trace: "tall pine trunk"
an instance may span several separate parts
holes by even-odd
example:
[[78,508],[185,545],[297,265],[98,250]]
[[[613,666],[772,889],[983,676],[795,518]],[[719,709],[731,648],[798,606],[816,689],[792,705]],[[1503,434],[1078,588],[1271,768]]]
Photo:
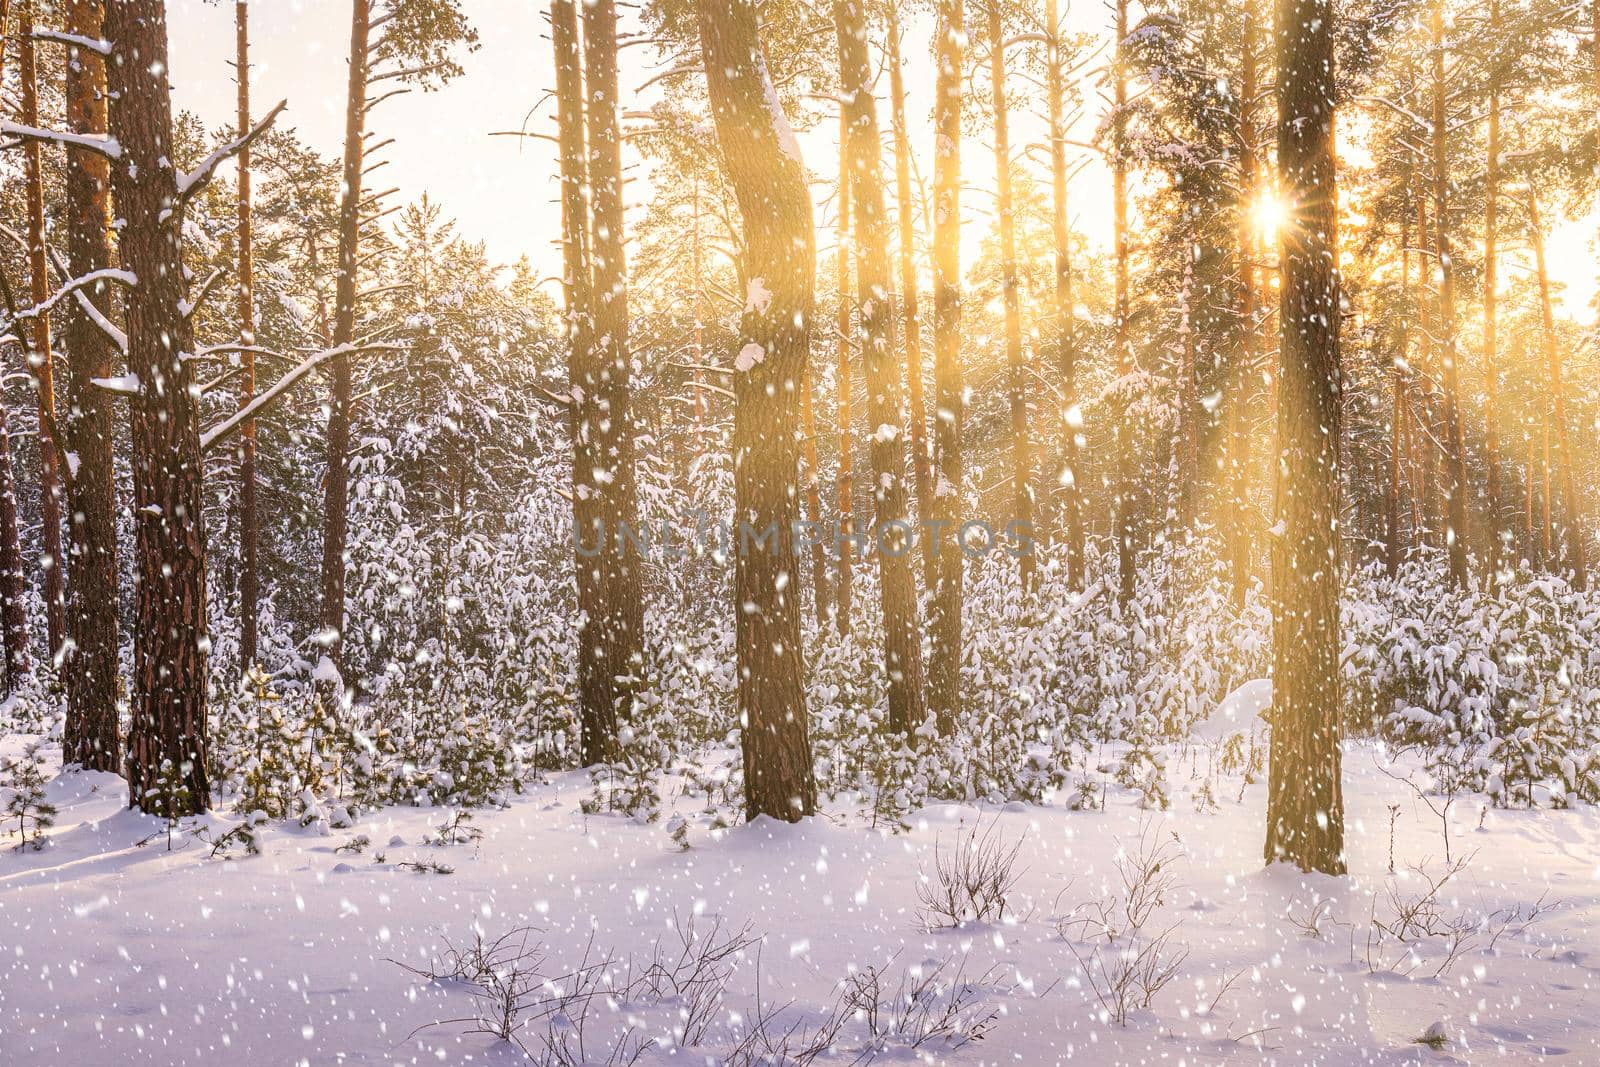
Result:
[[1066,538],[1068,585],[1077,590],[1084,584],[1085,533],[1083,524],[1078,445],[1080,422],[1077,395],[1077,358],[1072,283],[1066,147],[1064,63],[1058,0],[1046,0],[1047,65],[1046,74],[1052,183],[1052,214],[1054,249],[1054,290],[1058,385],[1060,392],[1058,489],[1062,497],[1061,522]]
[[[91,382],[115,374],[113,344],[73,300],[64,304],[68,374],[64,433],[68,451],[76,457],[75,470],[67,480],[70,519],[67,582],[67,650],[63,665],[67,707],[63,758],[91,769],[121,773],[123,758],[119,737],[118,686],[119,619],[113,410],[111,396]],[[67,148],[66,189],[68,208],[67,257],[70,273],[80,277],[111,266],[109,161],[95,151]],[[91,49],[69,46],[66,69],[67,126],[75,135],[104,136],[108,128],[105,64],[102,55]],[[67,0],[66,31],[78,37],[96,41],[103,36],[104,0]],[[105,287],[94,287],[87,295],[104,303]]]
[[1278,529],[1273,571],[1274,679],[1265,859],[1290,861],[1302,869],[1341,874],[1345,871],[1340,739],[1339,602],[1340,283],[1337,267],[1333,17],[1332,0],[1278,0],[1276,19],[1279,170],[1290,217],[1280,236],[1281,291],[1280,324]]
[[[342,192],[339,209],[339,233],[332,346],[350,345],[355,337],[369,52],[370,0],[352,0],[352,8]],[[352,376],[349,354],[331,360],[332,386],[326,436],[326,467],[324,479],[324,531],[321,570],[321,635],[333,664],[342,667],[348,541],[349,455],[351,429]]]
[[616,707],[606,652],[604,595],[606,587],[599,551],[606,535],[603,499],[595,476],[598,460],[600,405],[598,362],[592,343],[592,291],[583,77],[579,23],[575,0],[552,0],[550,15],[554,50],[561,176],[563,286],[569,347],[568,374],[571,392],[573,535],[577,602],[582,620],[578,635],[580,758],[586,766],[613,759],[617,734]]
[[918,284],[915,262],[915,212],[911,189],[910,153],[906,114],[906,100],[900,52],[901,34],[897,2],[891,1],[888,7],[888,59],[890,75],[894,148],[895,156],[901,304],[904,324],[905,368],[909,407],[910,440],[918,508],[923,517],[929,513],[931,486],[930,462],[927,443]]
[[[1500,175],[1500,74],[1497,66],[1492,69],[1487,127],[1487,170],[1485,183],[1483,371],[1485,380],[1485,450],[1486,454],[1489,538],[1488,574],[1491,586],[1498,582],[1506,533],[1502,527],[1504,521],[1499,412],[1497,307],[1498,299],[1498,206]],[[1500,0],[1490,0],[1490,33],[1498,36]]]
[[[1531,238],[1533,242],[1541,309],[1542,345],[1547,369],[1551,419],[1554,424],[1567,545],[1564,563],[1578,589],[1587,586],[1587,552],[1585,540],[1585,510],[1576,490],[1574,455],[1571,445],[1559,342],[1556,335],[1543,229],[1536,193],[1530,188],[1527,197]],[[1547,442],[1546,449],[1546,535],[1548,539],[1549,483]]]
[[704,65],[722,161],[738,203],[745,233],[743,276],[763,281],[764,299],[748,301],[740,322],[735,397],[734,461],[736,521],[760,532],[775,524],[779,537],[736,554],[736,645],[746,813],[793,821],[816,810],[816,794],[803,684],[799,586],[791,581],[798,560],[791,532],[799,515],[796,474],[799,394],[805,382],[814,306],[814,242],[809,191],[793,133],[778,107],[759,41],[757,7],[751,0],[700,0],[699,23]]
[[857,241],[857,279],[865,375],[875,511],[875,535],[872,539],[878,561],[888,695],[888,730],[894,734],[906,734],[922,725],[926,711],[917,591],[911,555],[914,545],[907,488],[899,361],[894,350],[888,237],[880,165],[879,130],[872,93],[864,0],[835,0],[834,9],[839,47],[843,97],[849,124],[847,143]]
[[934,458],[936,479],[930,512],[930,565],[933,570],[930,629],[932,639],[929,669],[929,701],[941,733],[951,733],[960,707],[960,665],[962,644],[963,558],[958,534],[963,517],[961,490],[963,483],[962,435],[965,405],[961,344],[960,249],[960,158],[964,16],[962,0],[939,0],[936,47],[933,271],[935,384]]
[[1258,183],[1256,97],[1259,90],[1257,66],[1257,31],[1254,11],[1246,9],[1242,28],[1240,101],[1238,119],[1238,141],[1240,152],[1240,184],[1235,206],[1237,239],[1239,337],[1229,381],[1230,395],[1227,402],[1228,466],[1230,500],[1228,538],[1231,601],[1236,610],[1243,607],[1248,593],[1252,550],[1249,505],[1250,442],[1246,403],[1251,390],[1258,357],[1258,303],[1252,211]]
[[[37,389],[41,506],[41,555],[49,653],[54,658],[60,656],[65,636],[64,562],[62,540],[62,490],[50,315],[41,313],[34,318],[30,365]],[[50,295],[45,228],[46,219],[42,148],[39,140],[28,140],[24,145],[28,223],[28,250],[32,304],[40,307]],[[40,126],[34,31],[35,0],[23,0],[18,11],[22,124],[36,128]]]
[[1409,346],[1410,224],[1409,209],[1403,209],[1401,216],[1400,245],[1401,268],[1400,291],[1403,307],[1394,355],[1390,362],[1390,384],[1392,401],[1389,445],[1390,449],[1385,501],[1385,565],[1391,579],[1397,575],[1404,548],[1400,519],[1400,483],[1403,461],[1408,399],[1408,378],[1406,366]]
[[602,541],[600,556],[606,613],[601,623],[617,718],[630,718],[643,670],[643,578],[637,540],[621,531],[638,529],[628,310],[618,78],[617,14],[615,0],[586,0],[581,11],[587,96],[588,180],[590,185],[593,346],[598,378],[591,387],[602,404],[601,417],[594,423],[600,495],[614,535]]
[[[996,173],[997,205],[1000,245],[1005,344],[1012,455],[1012,520],[1022,531],[1030,530],[1033,522],[1033,494],[1027,402],[1027,369],[1024,361],[1010,157],[1004,52],[1005,46],[1000,6],[991,2],[988,11],[988,20]],[[1018,555],[1020,579],[1023,590],[1032,590],[1036,585],[1035,558],[1030,550]]]
[[121,147],[111,171],[112,188],[121,225],[121,265],[137,279],[126,300],[128,369],[140,385],[131,400],[137,567],[135,670],[128,766],[131,804],[154,814],[177,815],[203,811],[208,803],[206,747],[206,579],[198,400],[186,355],[194,349],[181,258],[181,217],[173,155],[166,16],[164,0],[115,0],[106,10],[105,31],[113,52],[107,64],[110,134]]
[[[239,444],[240,584],[240,611],[241,615],[240,666],[247,671],[257,660],[260,579],[258,557],[259,523],[256,465],[257,423],[251,418],[241,427]],[[242,410],[255,398],[256,379],[255,354],[251,349],[255,344],[253,221],[250,148],[246,146],[238,156],[237,212],[238,304],[241,367],[238,403]],[[237,128],[241,135],[251,127],[248,0],[237,0],[235,7],[236,35]]]
[[853,592],[852,540],[854,532],[853,502],[854,484],[853,473],[855,445],[853,436],[851,355],[852,297],[850,291],[851,265],[851,183],[849,150],[850,116],[841,104],[839,138],[839,175],[836,192],[837,210],[837,292],[835,327],[836,331],[838,460],[836,486],[839,515],[835,541],[837,546],[836,621],[839,634],[848,633],[851,623]]
[[1434,0],[1431,17],[1432,37],[1432,171],[1436,259],[1439,279],[1437,328],[1446,475],[1446,543],[1451,584],[1464,589],[1469,582],[1467,550],[1469,540],[1465,451],[1459,408],[1459,379],[1455,287],[1456,269],[1451,251],[1448,158],[1443,0]]
[[[1127,214],[1128,146],[1127,140],[1128,84],[1125,62],[1125,44],[1128,33],[1128,0],[1115,0],[1115,37],[1113,61],[1113,99],[1111,163],[1113,183],[1114,329],[1115,366],[1118,378],[1125,384],[1135,369],[1130,329],[1130,255]],[[1134,457],[1133,427],[1128,417],[1126,396],[1120,397],[1116,421],[1117,474],[1115,532],[1119,572],[1119,601],[1125,606],[1133,600],[1136,587],[1133,509]]]

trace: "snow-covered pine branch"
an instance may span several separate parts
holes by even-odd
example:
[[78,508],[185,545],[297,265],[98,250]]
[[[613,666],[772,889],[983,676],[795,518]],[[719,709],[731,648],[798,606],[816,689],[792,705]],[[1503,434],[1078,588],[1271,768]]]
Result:
[[52,30],[35,30],[29,36],[34,40],[61,44],[84,49],[108,58],[112,54],[113,48],[111,42],[103,38],[92,38],[77,34]]
[[[113,343],[125,357],[128,352],[128,341],[126,333],[109,320],[99,309],[81,286],[72,290],[75,301],[85,316]],[[71,276],[68,266],[54,249],[47,247],[46,251],[57,273],[64,278]],[[137,284],[137,277],[130,272],[121,271],[123,284],[131,286]],[[15,240],[21,240],[18,236],[4,227],[0,229]]]
[[121,157],[121,146],[117,141],[107,136],[70,133],[25,125],[9,121],[0,121],[0,135],[16,138],[19,142],[38,141],[89,150],[113,160]]
[[113,268],[104,268],[69,280],[40,304],[17,311],[16,320],[34,319],[51,311],[57,303],[69,295],[102,281],[113,281],[129,287],[137,284],[137,279],[132,273],[125,270]]
[[180,204],[185,202],[209,182],[219,165],[247,147],[270,127],[280,113],[286,108],[287,100],[282,100],[276,105],[246,133],[221,146],[210,154],[195,168],[179,176],[177,185]]
[[313,353],[283,375],[270,387],[261,393],[250,403],[201,436],[200,444],[202,452],[209,451],[246,423],[258,417],[260,413],[274,404],[296,384],[314,369],[338,357],[376,350],[398,350],[404,346],[390,343],[350,343],[336,346]]

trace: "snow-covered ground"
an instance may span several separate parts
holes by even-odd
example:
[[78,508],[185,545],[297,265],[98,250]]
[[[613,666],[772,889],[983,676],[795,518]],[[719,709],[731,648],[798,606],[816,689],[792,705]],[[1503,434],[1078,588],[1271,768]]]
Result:
[[[1375,930],[1375,921],[1398,930],[1412,901],[1446,869],[1441,821],[1414,790],[1382,770],[1377,748],[1350,742],[1344,755],[1351,875],[1343,880],[1261,867],[1264,786],[1221,775],[1200,795],[1216,746],[1167,750],[1171,808],[1152,813],[1113,788],[1106,811],[1012,805],[1000,811],[941,804],[920,812],[910,833],[877,832],[842,807],[797,827],[763,821],[714,831],[686,800],[689,848],[680,850],[665,825],[582,814],[583,776],[561,775],[501,810],[474,813],[482,840],[448,847],[424,843],[448,813],[439,809],[390,809],[329,835],[291,825],[263,829],[260,855],[222,860],[191,833],[169,842],[160,822],[124,811],[123,783],[108,775],[69,773],[48,786],[60,811],[45,850],[0,852],[0,1062],[7,1064],[371,1064],[527,1062],[515,1047],[474,1029],[480,1008],[469,984],[417,976],[450,947],[528,927],[528,979],[522,1038],[535,1057],[550,1033],[572,1040],[581,1017],[586,1062],[605,1063],[622,1033],[655,1041],[638,1063],[720,1063],[751,1025],[757,987],[772,1030],[814,1027],[838,1004],[843,980],[880,969],[888,1017],[895,987],[928,974],[931,1012],[873,1036],[863,1015],[845,1020],[820,1063],[864,1062],[875,1043],[883,1061],[988,1064],[1366,1063],[1600,1061],[1600,812],[1487,810],[1477,797],[1459,799],[1450,811],[1452,859],[1466,864],[1398,938]],[[991,841],[1021,842],[1004,919],[930,931],[918,899],[963,832],[981,820]],[[641,992],[637,979],[657,942],[670,949],[691,917],[702,943],[745,930],[760,941],[727,960],[732,973],[696,1048],[674,1048],[692,995]],[[1089,983],[1140,950],[1175,976],[1120,1026]],[[1124,929],[1117,900],[1142,843],[1167,855],[1156,876],[1173,882],[1139,932]],[[572,1002],[551,1019],[538,1002],[585,961],[614,960],[597,981],[633,992]],[[951,1028],[983,1028],[983,1038],[955,1049],[937,1034],[907,1048],[944,1010],[952,990],[965,996]],[[419,873],[404,861],[440,861],[454,873]],[[362,854],[337,850],[360,834],[373,842]],[[1113,912],[1114,939],[1097,917]]]

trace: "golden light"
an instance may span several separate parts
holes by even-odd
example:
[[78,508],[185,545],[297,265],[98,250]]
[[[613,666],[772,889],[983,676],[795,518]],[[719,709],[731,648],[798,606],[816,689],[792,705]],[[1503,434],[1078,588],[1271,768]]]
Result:
[[1252,208],[1251,213],[1255,227],[1261,239],[1268,242],[1275,241],[1280,230],[1288,221],[1289,215],[1288,205],[1275,193],[1267,192],[1258,196]]

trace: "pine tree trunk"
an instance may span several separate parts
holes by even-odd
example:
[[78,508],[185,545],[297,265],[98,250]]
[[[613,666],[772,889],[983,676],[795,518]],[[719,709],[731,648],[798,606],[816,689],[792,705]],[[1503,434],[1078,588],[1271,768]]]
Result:
[[927,441],[917,272],[915,266],[915,214],[911,191],[910,151],[900,50],[901,31],[896,0],[888,4],[888,41],[894,145],[895,149],[901,304],[904,324],[905,366],[910,418],[910,441],[919,514],[926,516],[930,510],[931,476]]
[[[48,646],[51,657],[59,657],[65,637],[64,561],[62,541],[62,493],[50,315],[41,313],[34,318],[30,365],[37,389],[38,405],[41,507],[41,564],[46,611]],[[28,243],[32,303],[39,307],[50,295],[45,229],[45,198],[41,142],[32,139],[23,145],[27,179]],[[40,126],[34,38],[34,0],[22,0],[18,13],[22,124],[33,127]]]
[[1455,292],[1456,271],[1451,250],[1448,165],[1447,152],[1444,21],[1442,0],[1435,0],[1431,17],[1433,44],[1433,79],[1432,150],[1435,241],[1439,280],[1438,327],[1446,475],[1446,543],[1451,583],[1455,588],[1465,588],[1470,582],[1467,553],[1469,539],[1465,453],[1459,408],[1459,374],[1457,351]]
[[837,418],[839,443],[836,485],[839,515],[835,541],[837,546],[836,621],[839,634],[848,633],[851,625],[853,582],[852,552],[854,529],[853,506],[853,470],[855,445],[853,436],[851,354],[851,314],[853,298],[850,292],[851,262],[850,222],[851,218],[850,133],[848,112],[840,106],[839,150],[840,170],[836,192],[837,210],[837,304],[836,308]]
[[1240,148],[1240,185],[1235,207],[1237,240],[1239,341],[1229,382],[1227,416],[1230,514],[1228,535],[1231,601],[1235,609],[1243,609],[1248,592],[1252,549],[1249,504],[1250,441],[1246,405],[1258,361],[1258,317],[1252,208],[1258,191],[1257,135],[1255,103],[1259,91],[1257,65],[1257,31],[1254,12],[1247,8],[1242,29],[1240,102],[1238,120],[1238,141]]
[[572,483],[576,591],[580,616],[578,670],[581,763],[588,766],[613,760],[617,735],[616,707],[606,653],[604,628],[606,583],[598,553],[607,535],[603,499],[595,475],[600,437],[601,402],[598,359],[592,343],[592,279],[590,263],[588,189],[581,40],[575,0],[551,0],[551,23],[555,62],[561,176],[563,284],[569,345],[568,377],[572,386],[571,419],[573,454]]
[[[345,619],[351,417],[352,377],[348,354],[331,360],[332,387],[326,437],[326,467],[324,481],[324,531],[321,574],[321,627],[328,657],[341,668]],[[339,236],[332,346],[352,343],[355,337],[368,68],[370,0],[352,0],[352,11],[342,193],[339,211]]]
[[1077,358],[1072,283],[1066,149],[1065,94],[1059,0],[1046,0],[1047,65],[1046,78],[1051,152],[1055,320],[1060,401],[1059,432],[1060,469],[1056,482],[1062,498],[1061,523],[1066,535],[1067,577],[1070,588],[1081,589],[1084,583],[1085,534],[1083,525],[1078,446],[1080,423],[1077,394]]
[[203,811],[209,800],[206,752],[206,589],[199,413],[188,361],[181,357],[194,349],[191,325],[184,311],[186,294],[181,257],[181,214],[172,209],[178,198],[173,156],[166,17],[164,0],[118,0],[107,7],[104,30],[114,52],[107,64],[110,133],[122,151],[111,171],[112,189],[121,226],[121,265],[138,279],[125,301],[129,371],[140,384],[131,404],[138,579],[135,639],[135,671],[128,768],[131,804],[153,814],[178,815]]
[[[1113,99],[1111,164],[1113,181],[1114,302],[1114,341],[1117,377],[1125,383],[1135,370],[1130,328],[1130,255],[1127,216],[1128,145],[1127,140],[1128,84],[1124,56],[1128,27],[1128,0],[1115,0],[1115,40],[1113,62]],[[1133,500],[1135,465],[1133,434],[1124,397],[1116,417],[1117,479],[1115,533],[1119,572],[1119,602],[1125,606],[1133,600],[1136,589]]]
[[[257,662],[260,579],[258,557],[259,526],[256,463],[257,429],[254,418],[241,426],[239,443],[240,513],[240,610],[241,616],[240,667],[246,671]],[[250,150],[248,146],[238,156],[238,306],[241,368],[238,404],[243,409],[255,398],[255,353],[249,349],[255,345],[255,316],[253,282],[253,225]],[[235,7],[236,38],[237,125],[241,135],[251,128],[248,0],[237,0]]]
[[1192,311],[1194,297],[1193,254],[1187,241],[1183,250],[1185,261],[1180,296],[1180,361],[1178,391],[1178,422],[1176,498],[1176,541],[1186,541],[1193,527],[1195,494],[1197,490],[1198,470],[1199,407]]
[[804,693],[799,588],[788,581],[798,563],[791,532],[799,515],[796,475],[799,386],[805,381],[814,303],[814,237],[805,171],[789,126],[777,106],[758,37],[757,6],[750,0],[700,0],[699,21],[704,65],[722,160],[742,215],[745,240],[744,276],[762,281],[770,300],[748,301],[741,320],[738,343],[749,368],[735,375],[734,467],[737,521],[761,532],[773,524],[781,532],[774,542],[736,553],[736,605],[755,604],[758,610],[736,610],[738,689],[747,818],[763,815],[792,821],[815,812],[816,794]]
[[832,608],[825,547],[820,536],[821,522],[821,496],[815,409],[815,387],[808,356],[807,372],[802,394],[802,419],[804,480],[806,496],[806,518],[817,535],[812,537],[811,558],[815,615],[819,628],[825,626]]
[[[1487,162],[1484,227],[1484,292],[1483,369],[1485,381],[1485,450],[1486,454],[1489,533],[1488,573],[1491,586],[1498,583],[1506,532],[1501,528],[1504,521],[1500,429],[1497,335],[1498,240],[1498,204],[1500,177],[1500,112],[1499,73],[1492,73],[1487,134]],[[1490,33],[1498,33],[1499,0],[1490,0]]]
[[952,733],[960,706],[960,666],[962,643],[963,559],[958,533],[963,517],[961,490],[963,483],[962,436],[965,406],[961,352],[960,239],[960,158],[964,16],[962,0],[939,0],[936,47],[933,271],[935,383],[934,453],[936,480],[930,513],[930,564],[933,570],[930,628],[932,639],[929,669],[929,701],[941,733]]
[[1265,858],[1269,863],[1286,859],[1304,870],[1345,873],[1340,737],[1339,537],[1340,347],[1340,282],[1337,268],[1334,139],[1334,56],[1331,0],[1279,0],[1277,10],[1278,155],[1281,183],[1291,216],[1280,235],[1281,290],[1280,323],[1278,535],[1274,551],[1274,682]]
[[[1404,549],[1400,525],[1400,478],[1402,465],[1408,386],[1406,363],[1409,342],[1408,315],[1403,312],[1397,340],[1397,351],[1390,364],[1390,380],[1392,401],[1390,435],[1390,453],[1385,502],[1385,563],[1388,576],[1396,577]],[[1400,291],[1403,299],[1409,302],[1410,270],[1410,220],[1408,212],[1402,212],[1400,237],[1401,267]]]
[[[1547,368],[1551,415],[1555,430],[1563,503],[1565,532],[1567,541],[1565,565],[1575,586],[1581,589],[1587,587],[1587,553],[1585,541],[1585,509],[1576,491],[1574,457],[1570,440],[1559,342],[1556,336],[1543,229],[1535,192],[1530,188],[1527,201],[1540,298],[1543,348]],[[1546,477],[1546,528],[1548,532],[1549,473]]]
[[[999,5],[989,4],[988,22],[996,168],[997,207],[1000,244],[1007,374],[1012,454],[1012,520],[1022,531],[1031,531],[1033,520],[1032,470],[1027,409],[1027,384],[1023,348],[1010,157],[1004,57],[1005,42]],[[1031,551],[1018,554],[1021,586],[1026,591],[1036,587],[1036,561]]]
[[[76,468],[66,482],[70,517],[67,582],[67,652],[62,665],[68,705],[63,739],[64,759],[91,769],[121,773],[123,760],[117,703],[119,638],[116,503],[112,399],[91,381],[114,374],[114,351],[109,339],[72,300],[64,304],[68,374],[64,436]],[[71,274],[81,276],[110,266],[110,171],[108,161],[97,152],[68,148],[65,186],[68,204],[67,260]],[[101,137],[108,131],[104,58],[92,50],[69,46],[66,70],[67,124],[70,132]],[[66,31],[96,41],[103,36],[104,0],[67,0]],[[106,289],[94,286],[86,295],[105,305]]]
[[848,139],[853,211],[856,224],[858,302],[861,309],[864,371],[866,386],[875,511],[875,546],[879,572],[888,696],[888,728],[892,734],[906,734],[922,725],[926,711],[917,591],[912,561],[914,535],[909,513],[899,365],[893,342],[892,290],[884,196],[880,172],[879,131],[872,94],[864,0],[835,0],[834,13],[838,35],[843,97],[850,127]]
[[[17,521],[16,486],[7,406],[0,396],[0,635],[3,639],[5,684],[8,695],[13,692],[31,668],[28,646],[26,607],[23,594],[24,578]],[[0,80],[3,80],[10,13],[9,0],[0,0]],[[5,287],[8,310],[16,303],[9,284],[0,271],[0,284]],[[26,359],[25,344],[18,344]]]
[[585,0],[581,12],[587,96],[588,174],[590,188],[593,331],[591,339],[599,379],[592,385],[604,408],[595,423],[598,466],[606,473],[599,482],[605,515],[613,526],[613,536],[602,541],[601,564],[606,612],[602,627],[618,720],[630,719],[643,669],[643,575],[637,540],[621,532],[638,530],[629,328],[617,57],[617,17],[615,0]]

